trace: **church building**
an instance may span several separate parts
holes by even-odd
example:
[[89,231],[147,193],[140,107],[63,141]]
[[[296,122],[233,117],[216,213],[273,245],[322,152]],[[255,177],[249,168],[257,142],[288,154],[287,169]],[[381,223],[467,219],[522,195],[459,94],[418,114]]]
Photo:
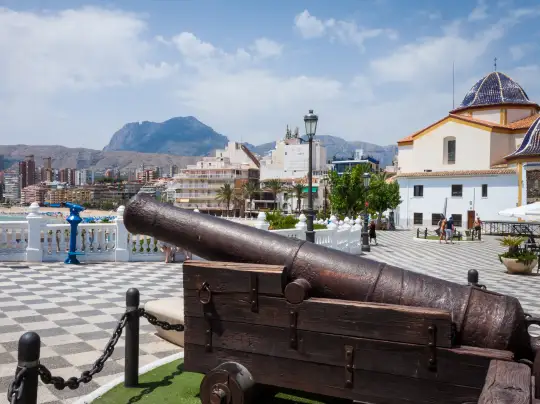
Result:
[[480,79],[465,96],[461,104],[440,120],[398,141],[398,172],[395,179],[399,183],[402,202],[396,211],[396,224],[405,228],[436,226],[442,214],[448,217],[453,216],[457,227],[470,228],[478,215],[483,221],[501,221],[505,219],[497,214],[502,210],[540,200],[539,184],[540,176],[540,106],[535,102],[531,101],[522,87],[503,73],[495,71]]

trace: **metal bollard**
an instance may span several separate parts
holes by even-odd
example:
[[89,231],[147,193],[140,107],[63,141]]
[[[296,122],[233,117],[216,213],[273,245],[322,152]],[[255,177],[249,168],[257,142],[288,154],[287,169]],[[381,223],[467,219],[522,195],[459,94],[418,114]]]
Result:
[[27,332],[21,336],[18,343],[18,364],[16,374],[17,374],[24,368],[26,368],[23,378],[23,382],[19,386],[20,391],[16,395],[21,398],[15,401],[18,404],[37,404],[38,380],[38,369],[40,354],[40,338],[38,334],[34,332]]
[[474,269],[470,269],[468,272],[467,277],[467,281],[469,286],[474,286],[478,285],[479,279],[479,275],[478,271]]
[[426,228],[424,232],[424,238],[427,239],[428,233],[428,229]]
[[128,316],[125,329],[126,333],[125,338],[125,376],[124,387],[138,387],[139,356],[139,326],[140,320],[138,311],[140,302],[140,294],[138,289],[134,288],[130,288],[126,293],[126,309]]

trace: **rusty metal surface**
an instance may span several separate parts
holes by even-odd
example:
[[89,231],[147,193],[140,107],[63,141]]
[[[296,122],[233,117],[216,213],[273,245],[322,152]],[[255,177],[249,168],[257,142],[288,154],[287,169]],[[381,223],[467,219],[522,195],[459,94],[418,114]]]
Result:
[[311,285],[310,296],[374,302],[443,309],[451,312],[457,329],[456,342],[463,345],[497,349],[505,349],[514,352],[517,358],[533,359],[533,346],[538,347],[538,341],[532,341],[528,333],[525,315],[519,301],[515,298],[468,286],[461,285],[410,271],[307,242],[288,238],[266,231],[158,202],[150,196],[139,194],[132,199],[125,209],[124,222],[128,231],[135,234],[144,234],[180,246],[205,259],[223,261],[286,265],[285,279],[289,282],[303,277]]

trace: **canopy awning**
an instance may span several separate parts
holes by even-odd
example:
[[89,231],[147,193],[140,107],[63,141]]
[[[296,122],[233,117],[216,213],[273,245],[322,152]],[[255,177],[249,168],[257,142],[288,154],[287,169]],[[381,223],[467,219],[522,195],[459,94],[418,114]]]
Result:
[[540,202],[535,202],[530,204],[504,210],[499,212],[499,215],[508,217],[517,218],[523,219],[531,221],[540,221]]
[[[318,186],[312,186],[312,192],[318,192]],[[304,193],[308,193],[309,191],[309,187],[304,187],[302,191]]]

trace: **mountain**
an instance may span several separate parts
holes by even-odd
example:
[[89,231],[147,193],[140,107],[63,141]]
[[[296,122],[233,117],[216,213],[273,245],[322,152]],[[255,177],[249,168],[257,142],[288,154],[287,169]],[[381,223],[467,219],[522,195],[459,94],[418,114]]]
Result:
[[36,162],[36,166],[43,166],[43,158],[52,157],[52,168],[91,168],[99,170],[110,168],[117,168],[123,170],[136,168],[143,164],[147,166],[153,166],[165,168],[171,165],[176,165],[180,168],[184,168],[189,164],[195,164],[196,161],[200,160],[201,156],[184,156],[164,154],[148,153],[141,153],[130,151],[111,152],[82,148],[69,148],[57,145],[47,146],[11,145],[7,146],[0,146],[0,154],[4,155],[5,163],[5,168],[7,168],[17,161],[23,160],[26,155],[33,155]]
[[[327,135],[315,136],[327,149],[327,159],[331,160],[335,157],[341,158],[352,157],[356,149],[364,149],[364,155],[369,155],[380,161],[380,166],[383,168],[392,164],[392,160],[397,153],[397,145],[381,146],[366,142],[358,141],[347,141],[339,137]],[[260,155],[264,155],[275,148],[275,141],[250,148],[247,144],[246,145],[251,151]]]
[[[144,121],[127,124],[113,135],[109,143],[103,150],[108,151],[131,151],[176,154],[186,156],[198,155],[202,156],[213,155],[214,150],[224,148],[228,141],[227,137],[216,132],[210,127],[202,123],[193,116],[173,118],[161,123]],[[392,164],[392,159],[397,153],[397,145],[381,146],[365,142],[357,141],[350,142],[335,136],[324,135],[315,137],[327,148],[327,158],[333,160],[334,156],[343,157],[353,156],[355,149],[363,149],[365,154],[370,155],[379,160],[382,168]],[[275,142],[255,146],[248,143],[243,144],[254,153],[264,155],[275,147]]]
[[216,149],[224,148],[228,141],[227,137],[218,133],[192,116],[186,117],[176,117],[160,123],[146,121],[142,122],[128,123],[114,134],[108,144],[102,151],[129,151],[159,153],[184,156],[207,155]]

